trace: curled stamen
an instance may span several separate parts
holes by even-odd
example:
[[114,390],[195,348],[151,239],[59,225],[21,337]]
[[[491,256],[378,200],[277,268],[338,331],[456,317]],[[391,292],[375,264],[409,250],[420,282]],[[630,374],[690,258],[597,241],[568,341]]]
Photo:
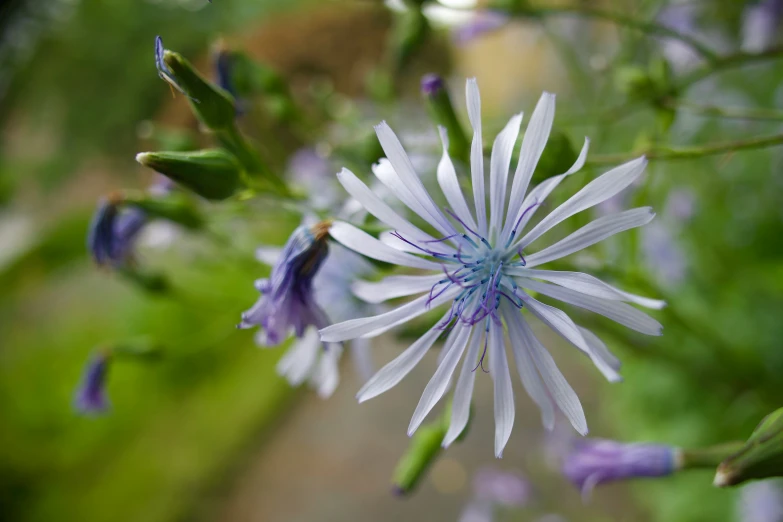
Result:
[[517,230],[522,220],[528,212],[540,204],[537,199],[533,204],[524,210],[511,232],[510,236],[506,243],[505,248],[508,248],[513,240],[518,230]]
[[401,240],[407,244],[425,253],[434,257],[443,258],[447,259],[451,257],[450,255],[441,253],[426,249],[403,237],[397,230],[391,232],[391,235]]
[[481,235],[476,232],[466,225],[462,219],[461,219],[453,212],[448,208],[444,207],[444,209],[448,214],[462,225],[464,229],[470,232],[474,235],[479,238],[481,238]]

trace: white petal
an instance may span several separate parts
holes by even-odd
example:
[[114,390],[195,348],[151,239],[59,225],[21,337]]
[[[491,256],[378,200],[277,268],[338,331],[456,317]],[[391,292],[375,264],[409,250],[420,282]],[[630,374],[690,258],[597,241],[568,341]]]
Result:
[[588,344],[595,355],[600,358],[609,366],[619,372],[621,365],[621,361],[611,352],[603,341],[591,331],[582,327],[578,327],[583,337]]
[[433,238],[421,230],[399,215],[348,169],[343,168],[337,175],[339,181],[350,195],[358,201],[371,214],[381,221],[403,234],[409,235],[413,239],[433,240]]
[[[525,198],[512,224],[513,229],[509,229],[509,235],[515,230],[515,237],[523,230],[548,196],[560,183],[565,178],[578,171],[583,167],[586,160],[590,141],[586,137],[583,146],[577,159],[570,169],[564,173],[544,180],[535,187]],[[504,243],[509,240],[508,234],[502,237]]]
[[530,354],[528,345],[523,342],[524,338],[520,330],[519,324],[522,319],[521,312],[512,306],[504,306],[503,314],[506,320],[512,347],[512,351],[519,376],[524,388],[533,401],[537,404],[541,412],[542,422],[545,428],[550,431],[554,428],[555,415],[554,406],[535,368],[535,364]]
[[585,415],[578,396],[561,373],[552,357],[534,334],[532,330],[520,314],[519,331],[523,338],[525,345],[529,348],[537,369],[550,392],[555,402],[571,423],[575,430],[582,435],[586,435],[588,431]]
[[617,382],[622,380],[621,376],[601,358],[596,355],[583,337],[579,329],[570,318],[563,311],[540,302],[529,296],[524,296],[525,307],[549,327],[588,356],[602,374],[611,382]]
[[455,328],[460,328],[455,337],[443,349],[446,354],[425,389],[413,415],[408,430],[408,435],[411,436],[420,425],[431,410],[443,396],[447,389],[454,371],[464,351],[471,329],[458,324]]
[[502,228],[505,215],[505,204],[509,167],[514,146],[518,136],[523,114],[521,113],[512,117],[506,126],[497,136],[492,149],[490,165],[490,234],[495,238],[499,237]]
[[320,398],[329,398],[334,392],[339,382],[339,370],[338,365],[342,350],[340,344],[329,344],[320,357],[316,368],[310,380]]
[[609,171],[591,182],[544,218],[522,238],[521,244],[523,248],[556,225],[571,216],[606,200],[615,195],[628,186],[641,176],[647,164],[647,159],[643,156],[615,168]]
[[495,457],[500,458],[509,439],[513,426],[515,414],[513,394],[508,364],[505,351],[505,343],[502,326],[491,323],[489,336],[489,366],[494,385],[495,447]]
[[466,100],[469,119],[474,132],[471,149],[471,176],[478,227],[478,231],[482,236],[486,235],[487,229],[486,206],[483,146],[482,139],[480,94],[475,77],[466,81]]
[[354,368],[362,382],[366,382],[373,374],[375,370],[372,355],[370,351],[370,339],[358,338],[350,341],[351,358],[353,362]]
[[399,297],[407,296],[429,291],[433,285],[446,278],[444,274],[427,275],[425,276],[405,275],[391,276],[377,282],[359,281],[354,282],[351,286],[353,293],[358,297],[368,303],[379,303],[391,299]]
[[318,358],[319,352],[322,348],[318,336],[317,330],[313,328],[309,328],[301,339],[297,340],[280,360],[277,365],[276,369],[278,374],[284,377],[293,386],[297,386],[303,383],[310,375],[314,369]]
[[270,266],[274,266],[279,258],[281,254],[283,249],[280,247],[275,247],[263,246],[256,249],[255,255],[256,259],[262,263]]
[[579,272],[541,270],[522,268],[513,268],[506,271],[511,275],[534,278],[548,281],[581,293],[612,300],[628,301],[652,309],[662,309],[665,305],[664,301],[638,296],[618,289],[590,275]]
[[593,221],[556,243],[534,254],[529,255],[526,259],[527,267],[532,268],[550,261],[556,260],[588,247],[618,233],[647,224],[654,218],[655,214],[650,207],[641,207],[614,214],[601,217]]
[[408,321],[454,298],[461,289],[457,288],[450,288],[434,300],[427,306],[428,295],[424,295],[404,305],[385,313],[369,317],[350,320],[328,326],[320,331],[322,342],[338,342],[363,337],[374,337],[397,325]]
[[442,333],[439,328],[434,327],[422,336],[401,354],[376,373],[360,390],[357,395],[358,402],[364,402],[388,390],[400,382],[418,363]]
[[455,231],[450,223],[435,205],[415,171],[409,158],[395,134],[386,122],[382,122],[374,127],[380,143],[395,172],[402,183],[402,187],[409,192],[429,216],[428,221],[437,229],[445,235],[452,235]]
[[333,223],[329,231],[333,238],[350,249],[367,257],[402,266],[434,270],[441,270],[441,264],[417,257],[400,251],[383,243],[365,232],[350,224],[338,221]]
[[449,144],[446,129],[443,127],[439,127],[439,131],[443,147],[443,154],[437,168],[437,179],[443,193],[446,198],[451,209],[462,221],[474,230],[478,228],[461,190],[454,166],[448,154],[448,148]]
[[450,424],[442,443],[443,448],[447,447],[461,435],[468,423],[475,378],[475,373],[481,338],[481,330],[477,328],[471,328],[472,336],[468,345],[467,353],[455,389],[452,405]]
[[566,303],[586,309],[604,316],[641,333],[648,335],[662,335],[662,325],[657,321],[643,312],[625,303],[590,296],[570,289],[525,278],[521,278],[517,281],[522,286]]
[[511,230],[522,211],[521,207],[529,184],[536,166],[545,147],[551,131],[555,110],[555,94],[543,92],[535,108],[525,133],[520,150],[518,163],[513,180],[506,222],[502,234],[502,238],[508,238]]

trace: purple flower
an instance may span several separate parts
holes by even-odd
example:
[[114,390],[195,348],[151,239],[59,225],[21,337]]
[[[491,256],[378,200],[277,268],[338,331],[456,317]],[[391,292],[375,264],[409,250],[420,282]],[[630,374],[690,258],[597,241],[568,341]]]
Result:
[[132,260],[135,241],[139,233],[148,221],[147,215],[137,208],[121,209],[121,197],[115,196],[101,199],[89,227],[87,244],[88,249],[96,263],[101,266],[122,267]]
[[783,518],[783,489],[781,486],[781,481],[776,479],[762,480],[764,481],[751,482],[741,488],[739,503],[739,519],[743,522],[780,522]]
[[77,390],[74,400],[74,408],[79,412],[83,414],[97,414],[105,412],[109,405],[105,389],[109,363],[111,357],[109,351],[101,351],[95,355],[89,360],[84,372],[81,384]]
[[783,17],[783,0],[763,0],[756,2],[748,2],[743,14],[742,29],[742,49],[747,52],[761,52],[771,47],[778,37],[780,24]]
[[263,294],[252,308],[243,314],[238,328],[247,328],[258,326],[263,329],[261,344],[268,345],[276,345],[286,339],[292,330],[297,337],[303,337],[306,327],[312,325],[319,329],[327,326],[329,322],[325,313],[316,302],[313,289],[313,280],[328,253],[327,237],[331,222],[325,221],[317,224],[312,227],[300,226],[291,235],[271,273],[270,278],[257,281],[256,288]]
[[480,470],[474,475],[473,482],[474,495],[477,499],[508,507],[521,507],[528,502],[531,492],[530,484],[521,474],[492,468],[485,468]]
[[465,45],[474,40],[486,34],[494,31],[502,27],[508,23],[510,17],[506,14],[501,12],[489,10],[482,10],[475,13],[471,20],[455,29],[452,34],[453,41],[458,45]]
[[641,443],[627,444],[605,439],[582,439],[574,441],[570,452],[566,455],[562,467],[563,474],[586,495],[597,485],[613,481],[641,477],[655,477],[671,475],[678,468],[679,450],[670,446]]

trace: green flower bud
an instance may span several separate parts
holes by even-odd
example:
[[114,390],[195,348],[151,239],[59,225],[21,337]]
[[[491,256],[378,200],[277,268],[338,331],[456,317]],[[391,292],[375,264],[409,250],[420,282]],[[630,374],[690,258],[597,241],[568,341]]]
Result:
[[123,204],[135,207],[145,212],[149,217],[165,219],[173,222],[190,229],[198,229],[204,226],[204,219],[189,199],[182,194],[170,194],[164,197],[158,197],[141,194],[140,195],[130,194],[123,197]]
[[160,76],[174,87],[184,93],[188,98],[193,112],[206,127],[213,131],[234,127],[234,120],[236,112],[233,97],[223,89],[209,82],[195,70],[187,60],[179,54],[163,48],[162,43],[159,36],[156,40],[156,62]]
[[443,450],[441,445],[448,427],[441,422],[437,422],[419,428],[412,438],[408,448],[399,462],[393,474],[393,492],[398,495],[405,495],[413,490]]
[[207,199],[214,200],[222,200],[231,196],[242,187],[241,179],[243,170],[233,155],[226,151],[219,149],[209,149],[200,151],[186,152],[167,151],[163,152],[148,152],[137,154],[136,159],[140,164],[153,169]]
[[429,114],[436,126],[441,126],[446,129],[448,138],[448,152],[451,157],[468,163],[470,155],[470,144],[463,128],[458,119],[449,95],[442,78],[435,74],[428,74],[421,79],[421,91],[425,98]]
[[733,486],[749,480],[783,476],[783,407],[766,416],[755,429],[751,436],[742,448],[722,462],[718,467],[714,480],[714,484],[719,487]]

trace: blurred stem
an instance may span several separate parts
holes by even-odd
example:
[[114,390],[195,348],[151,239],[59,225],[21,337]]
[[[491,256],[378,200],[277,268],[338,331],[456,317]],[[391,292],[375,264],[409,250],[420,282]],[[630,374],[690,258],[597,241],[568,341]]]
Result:
[[266,165],[257,151],[239,131],[235,125],[226,129],[216,131],[215,135],[221,144],[234,155],[247,170],[250,179],[246,180],[252,186],[260,184],[265,186],[257,188],[270,191],[284,197],[292,197],[291,192],[281,178]]
[[651,148],[634,152],[630,154],[615,154],[595,155],[585,163],[591,166],[622,163],[643,155],[650,160],[668,161],[672,160],[689,159],[721,154],[743,150],[749,150],[766,148],[783,144],[783,133],[771,136],[759,137],[700,146],[676,148]]
[[685,449],[681,450],[681,469],[715,469],[723,461],[743,448],[745,443],[741,441],[729,442],[703,448],[689,449]]
[[509,15],[523,17],[539,17],[563,15],[573,15],[599,19],[611,22],[617,25],[635,29],[647,34],[665,37],[680,41],[689,47],[710,63],[718,63],[722,60],[715,52],[694,38],[651,20],[642,20],[623,14],[594,7],[586,3],[582,4],[563,6],[542,6],[532,7],[524,5],[513,6],[507,10]]
[[663,101],[664,106],[673,109],[687,111],[699,115],[712,116],[729,119],[756,120],[765,121],[783,121],[783,111],[779,111],[771,109],[742,108],[738,107],[723,107],[699,104],[686,101],[680,101],[672,98]]
[[740,52],[720,57],[685,76],[678,85],[678,89],[684,89],[704,79],[717,72],[724,70],[743,66],[772,59],[783,57],[783,47],[778,47],[755,53]]

